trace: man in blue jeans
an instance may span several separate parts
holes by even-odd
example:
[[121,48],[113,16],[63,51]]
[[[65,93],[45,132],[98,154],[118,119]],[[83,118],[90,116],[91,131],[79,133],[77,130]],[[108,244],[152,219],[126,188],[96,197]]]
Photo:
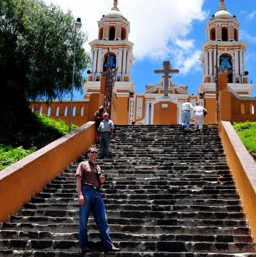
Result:
[[189,131],[190,126],[191,112],[192,110],[193,112],[193,108],[194,108],[191,103],[187,100],[181,105],[182,113],[182,126],[184,130],[185,131]]
[[79,164],[76,173],[76,184],[78,196],[79,210],[79,243],[83,253],[89,252],[88,245],[88,230],[87,225],[90,212],[92,212],[94,216],[95,221],[99,229],[101,239],[105,252],[117,252],[121,250],[119,248],[115,247],[110,237],[110,234],[105,207],[103,200],[101,196],[100,189],[102,185],[106,180],[106,176],[101,173],[101,169],[96,163],[98,151],[95,146],[90,146],[88,153],[89,161],[84,161]]

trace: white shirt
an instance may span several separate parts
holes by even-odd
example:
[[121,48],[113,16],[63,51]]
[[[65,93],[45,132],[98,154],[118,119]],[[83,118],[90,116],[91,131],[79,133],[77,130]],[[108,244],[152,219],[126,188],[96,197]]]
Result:
[[184,102],[182,105],[182,111],[189,111],[193,110],[193,107],[191,103],[189,102]]

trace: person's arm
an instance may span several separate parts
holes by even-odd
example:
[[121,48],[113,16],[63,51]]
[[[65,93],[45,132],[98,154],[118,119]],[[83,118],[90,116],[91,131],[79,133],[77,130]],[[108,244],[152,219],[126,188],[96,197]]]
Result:
[[110,137],[112,138],[114,135],[114,124],[111,120],[111,130]]
[[78,201],[79,205],[83,205],[85,204],[84,197],[82,193],[82,177],[80,176],[76,176],[76,184],[78,196]]

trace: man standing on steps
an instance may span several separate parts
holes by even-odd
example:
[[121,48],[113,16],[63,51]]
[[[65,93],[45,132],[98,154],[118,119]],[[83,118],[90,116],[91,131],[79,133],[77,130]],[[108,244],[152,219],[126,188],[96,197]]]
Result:
[[88,245],[88,219],[91,212],[93,213],[95,221],[99,229],[101,239],[105,252],[117,252],[121,250],[115,247],[110,237],[110,234],[105,207],[101,194],[100,190],[101,186],[105,183],[106,179],[106,175],[101,173],[101,168],[96,163],[97,156],[98,152],[96,146],[91,146],[88,151],[89,161],[84,161],[79,164],[76,173],[76,184],[78,196],[79,210],[79,243],[83,253],[89,252]]
[[182,107],[182,126],[184,131],[189,131],[190,126],[191,112],[193,109],[193,107],[191,103],[187,100],[182,104],[181,109]]
[[109,115],[106,111],[103,115],[103,120],[100,124],[98,128],[99,135],[100,141],[100,158],[109,157],[109,151],[110,139],[114,138],[113,137],[114,129],[114,125],[113,121],[109,119]]

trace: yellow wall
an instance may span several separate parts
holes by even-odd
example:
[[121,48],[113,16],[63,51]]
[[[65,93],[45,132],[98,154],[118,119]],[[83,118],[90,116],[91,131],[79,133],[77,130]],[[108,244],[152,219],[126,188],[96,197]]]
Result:
[[128,96],[126,97],[117,97],[116,102],[117,100],[116,111],[116,121],[115,123],[120,125],[124,125],[128,124],[129,120],[129,115],[128,117],[129,111],[129,107],[128,109],[129,104],[128,100],[129,102]]
[[53,142],[45,147],[17,162],[13,165],[5,169],[0,172],[0,221],[5,223],[10,215],[15,215],[18,209],[19,209],[33,197],[36,193],[41,192],[45,185],[61,173],[71,162],[75,160],[95,142],[95,127],[94,122],[88,122],[74,131]]
[[256,211],[256,165],[254,160],[245,148],[230,122],[226,121],[222,121],[219,125],[220,134],[225,151],[228,161],[229,166],[235,181],[235,183],[239,193],[244,211],[250,227],[254,242],[256,243],[256,221],[255,217]]
[[162,101],[157,103],[154,105],[154,124],[177,124],[177,106],[176,104],[171,102],[166,102]]

